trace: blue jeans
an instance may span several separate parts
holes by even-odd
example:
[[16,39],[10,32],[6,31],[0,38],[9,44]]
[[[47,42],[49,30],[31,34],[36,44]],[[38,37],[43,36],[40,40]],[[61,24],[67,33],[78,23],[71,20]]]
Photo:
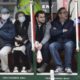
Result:
[[71,63],[72,55],[74,47],[74,42],[73,41],[69,41],[64,43],[63,44],[58,42],[54,42],[49,45],[50,52],[52,56],[53,60],[54,59],[56,66],[63,66],[62,63],[59,53],[59,49],[63,49],[64,50],[65,62],[65,67],[71,67]]

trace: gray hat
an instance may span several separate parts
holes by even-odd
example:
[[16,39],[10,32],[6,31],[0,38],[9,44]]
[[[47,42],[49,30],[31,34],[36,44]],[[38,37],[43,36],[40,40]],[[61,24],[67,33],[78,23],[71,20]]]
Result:
[[9,10],[6,8],[2,8],[1,10],[1,14],[4,14],[9,13]]

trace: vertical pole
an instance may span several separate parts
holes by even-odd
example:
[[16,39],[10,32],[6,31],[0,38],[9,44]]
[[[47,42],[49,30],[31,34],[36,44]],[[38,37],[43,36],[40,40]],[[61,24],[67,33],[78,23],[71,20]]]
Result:
[[76,51],[79,51],[79,35],[78,22],[78,5],[77,0],[75,0],[75,6],[76,10],[75,8],[76,12],[75,10],[76,14]]
[[16,1],[16,7],[18,10],[18,7],[20,0],[16,0],[15,3]]
[[31,37],[32,41],[31,39],[32,43],[32,50],[34,50],[34,35],[33,28],[34,28],[33,24],[34,26],[33,21],[33,1],[30,1],[30,10],[31,22],[31,35],[32,39]]
[[70,14],[70,7],[72,0],[69,0],[68,7],[69,16],[70,16],[71,18],[72,14]]
[[31,42],[32,40],[32,45],[33,57],[33,67],[34,75],[36,75],[36,55],[34,51],[35,50],[34,47],[34,25],[35,27],[34,18],[34,9],[33,0],[31,0],[30,3],[30,10],[31,22],[31,40],[32,38]]
[[80,16],[80,0],[78,0],[78,16]]
[[51,10],[52,4],[52,0],[49,0],[49,12],[51,15]]

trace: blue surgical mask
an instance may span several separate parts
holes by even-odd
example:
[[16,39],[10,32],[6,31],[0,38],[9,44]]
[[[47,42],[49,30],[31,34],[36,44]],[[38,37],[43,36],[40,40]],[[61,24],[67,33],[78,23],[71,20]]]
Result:
[[17,19],[22,23],[26,20],[25,16],[22,16]]

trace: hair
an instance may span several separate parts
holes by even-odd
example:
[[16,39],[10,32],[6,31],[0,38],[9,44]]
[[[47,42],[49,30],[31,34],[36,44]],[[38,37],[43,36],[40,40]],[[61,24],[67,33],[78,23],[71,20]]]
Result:
[[37,12],[36,13],[35,17],[38,17],[40,13],[41,14],[45,14],[45,12],[41,10]]
[[18,16],[19,14],[23,14],[25,17],[25,13],[21,11],[19,12],[17,12],[15,16],[15,19],[18,20]]
[[[65,7],[61,7],[57,12],[56,16],[54,20],[59,20],[59,15],[62,10],[66,10],[66,8]],[[68,20],[70,18],[69,11],[68,13]]]

